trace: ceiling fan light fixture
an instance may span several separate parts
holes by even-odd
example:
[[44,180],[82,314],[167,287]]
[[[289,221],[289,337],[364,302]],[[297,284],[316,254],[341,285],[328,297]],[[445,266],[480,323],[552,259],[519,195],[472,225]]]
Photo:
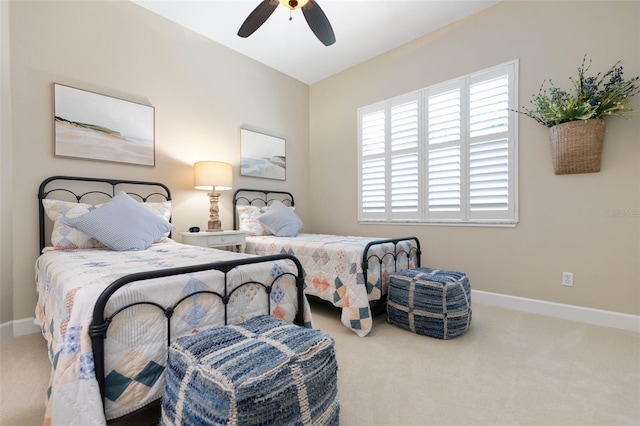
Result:
[[[329,46],[335,43],[335,35],[327,17],[315,0],[262,0],[254,10],[250,13],[241,26],[238,32],[238,36],[245,38],[254,33],[272,14],[280,3],[291,10],[302,9],[302,13],[310,28],[315,35],[325,46]],[[290,20],[292,19],[290,12]]]
[[309,0],[279,0],[280,3],[284,6],[292,10],[295,10],[301,8],[307,4]]

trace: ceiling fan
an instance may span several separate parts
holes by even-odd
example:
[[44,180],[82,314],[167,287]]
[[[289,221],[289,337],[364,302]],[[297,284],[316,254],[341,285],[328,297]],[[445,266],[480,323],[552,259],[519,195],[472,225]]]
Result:
[[309,26],[318,39],[326,46],[332,45],[336,40],[333,30],[325,14],[315,0],[263,0],[248,16],[238,31],[238,35],[245,38],[254,33],[271,15],[277,7],[279,3],[291,10],[302,9],[303,14]]

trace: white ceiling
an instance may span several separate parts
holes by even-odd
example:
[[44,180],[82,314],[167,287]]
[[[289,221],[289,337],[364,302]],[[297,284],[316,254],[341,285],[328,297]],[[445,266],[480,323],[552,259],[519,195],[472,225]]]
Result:
[[314,35],[309,28],[301,10],[291,11],[292,18],[289,22],[290,10],[280,5],[263,25],[247,39],[237,36],[238,29],[252,10],[259,4],[261,0],[131,0],[132,2],[307,84],[312,84],[442,27],[480,11],[497,3],[502,0],[373,0],[316,0],[330,21],[336,36],[336,43],[328,47],[324,46]]

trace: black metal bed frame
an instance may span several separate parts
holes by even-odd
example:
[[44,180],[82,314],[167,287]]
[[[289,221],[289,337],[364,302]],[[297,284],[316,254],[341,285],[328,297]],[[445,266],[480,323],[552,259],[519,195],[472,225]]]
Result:
[[[363,251],[361,264],[363,273],[365,287],[368,282],[367,276],[369,268],[369,262],[373,259],[377,260],[380,273],[382,270],[382,266],[387,256],[391,256],[394,260],[395,270],[397,270],[402,257],[406,256],[407,268],[408,269],[412,255],[416,260],[415,267],[420,267],[421,251],[420,243],[418,238],[414,236],[374,240],[367,244]],[[256,205],[265,206],[275,200],[278,200],[291,207],[295,206],[294,196],[289,192],[276,190],[256,189],[241,188],[235,191],[233,197],[233,223],[234,229],[238,229],[238,218],[236,206],[241,205]],[[380,276],[378,283],[381,291],[381,299],[369,301],[373,316],[386,312],[386,299],[387,295],[383,292],[382,283],[382,272]],[[388,244],[391,243],[395,246],[393,252],[387,253],[381,258],[374,254],[369,255],[369,250],[376,245]],[[411,241],[412,239],[415,243],[415,247],[412,247],[408,253],[403,249],[398,249],[398,244],[402,242]]]
[[[130,274],[115,280],[101,293],[94,306],[92,321],[88,331],[91,337],[96,379],[104,402],[105,396],[105,352],[104,344],[109,326],[116,316],[127,309],[140,305],[151,305],[162,311],[167,321],[166,347],[171,344],[171,319],[176,308],[184,301],[201,294],[210,294],[220,299],[224,305],[224,324],[228,325],[228,305],[234,292],[247,285],[260,285],[267,294],[266,314],[271,314],[271,300],[270,295],[273,285],[286,276],[292,276],[295,280],[297,291],[297,311],[293,323],[304,326],[304,272],[301,264],[296,257],[286,254],[268,256],[257,256],[235,260],[153,270]],[[205,271],[216,270],[224,273],[224,291],[220,293],[213,291],[197,291],[182,298],[171,306],[165,306],[149,301],[140,301],[120,307],[110,315],[105,314],[106,307],[112,295],[127,284],[158,278]],[[45,231],[45,214],[42,201],[51,194],[61,191],[71,196],[78,202],[90,194],[96,194],[110,198],[114,197],[117,188],[126,184],[141,188],[156,187],[143,195],[136,193],[126,192],[130,195],[135,195],[144,202],[152,196],[159,196],[168,201],[172,200],[169,188],[162,183],[130,180],[93,178],[69,176],[54,176],[44,180],[40,185],[38,194],[39,208],[40,253],[46,244]],[[282,260],[293,262],[296,272],[285,272],[274,278],[270,286],[254,280],[241,283],[229,292],[227,288],[227,281],[229,272],[244,265],[273,262]],[[63,187],[58,187],[59,181],[89,182],[97,184],[104,184],[111,187],[111,191],[91,190],[76,194],[73,190]],[[156,401],[122,417],[129,417],[157,403]],[[56,188],[49,189],[52,185]],[[162,192],[157,192],[159,187]]]

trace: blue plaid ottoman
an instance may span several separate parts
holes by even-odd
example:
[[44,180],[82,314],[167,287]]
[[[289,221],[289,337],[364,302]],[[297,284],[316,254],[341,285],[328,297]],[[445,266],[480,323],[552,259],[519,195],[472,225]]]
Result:
[[387,308],[388,322],[416,333],[442,339],[449,339],[463,334],[468,328],[471,321],[472,312],[471,307],[471,290],[469,281],[466,275],[460,272],[436,270],[428,268],[417,268],[391,274],[389,284]]
[[161,425],[308,425],[312,424],[337,425],[339,420],[339,406],[337,394],[337,369],[333,338],[317,330],[300,327],[264,314],[236,325],[214,328],[180,338],[169,348],[161,417]]

